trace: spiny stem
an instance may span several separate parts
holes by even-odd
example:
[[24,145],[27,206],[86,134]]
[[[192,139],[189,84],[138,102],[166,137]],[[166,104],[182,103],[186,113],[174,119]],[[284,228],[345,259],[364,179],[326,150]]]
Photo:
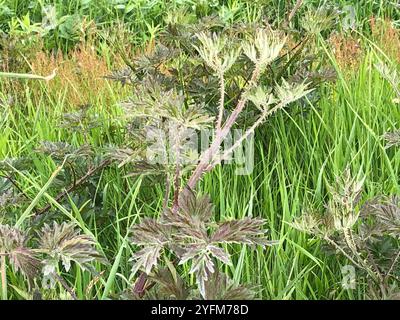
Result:
[[219,106],[219,114],[218,116],[216,128],[217,132],[221,129],[223,114],[224,110],[225,92],[225,85],[224,74],[222,71],[219,76],[220,97]]
[[244,108],[248,99],[245,93],[253,87],[255,86],[260,76],[261,71],[259,63],[257,64],[252,74],[252,76],[246,88],[243,92],[239,101],[235,108],[230,115],[221,129],[216,132],[216,135],[210,147],[201,154],[199,162],[188,181],[187,186],[188,188],[193,189],[196,184],[201,177],[204,173],[209,164],[216,155],[223,141],[236,121],[237,118]]
[[263,112],[263,113],[251,127],[232,145],[229,149],[225,151],[223,155],[217,159],[212,163],[212,167],[216,166],[217,165],[224,160],[226,160],[234,150],[236,150],[241,144],[250,134],[254,132],[256,128],[264,122],[266,118],[275,112],[283,107],[285,103],[279,103],[279,104],[275,106],[275,107],[268,111]]

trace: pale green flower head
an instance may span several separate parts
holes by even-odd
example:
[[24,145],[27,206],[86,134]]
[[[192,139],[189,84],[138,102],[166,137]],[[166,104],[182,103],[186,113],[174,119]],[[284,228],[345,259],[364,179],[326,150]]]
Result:
[[281,33],[267,29],[258,29],[255,36],[254,40],[246,43],[243,47],[244,52],[247,57],[255,64],[260,66],[260,68],[263,68],[269,64],[277,58],[284,45],[286,41],[286,36],[283,36]]
[[211,68],[217,73],[222,74],[229,70],[236,61],[241,52],[241,48],[229,48],[228,43],[226,38],[218,35],[214,33],[208,34],[202,32],[196,35],[202,46],[194,46],[203,60],[205,61],[207,65]]

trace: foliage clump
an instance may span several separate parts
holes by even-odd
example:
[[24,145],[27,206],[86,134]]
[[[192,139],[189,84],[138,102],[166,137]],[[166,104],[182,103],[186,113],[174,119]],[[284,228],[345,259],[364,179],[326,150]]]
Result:
[[[93,238],[87,235],[82,235],[73,223],[64,222],[60,224],[54,221],[51,225],[45,224],[37,235],[32,235],[17,228],[6,224],[0,224],[0,252],[1,262],[2,290],[6,292],[6,264],[8,263],[23,274],[29,280],[29,284],[32,286],[35,280],[41,277],[45,286],[53,287],[57,281],[69,292],[72,297],[76,299],[74,292],[59,275],[59,267],[61,263],[67,273],[70,270],[72,262],[87,270],[95,271],[89,263],[96,260],[104,262],[104,258],[96,249],[96,244]],[[29,238],[33,237],[35,241]],[[32,244],[36,241],[36,245]]]
[[134,226],[131,231],[131,242],[143,248],[134,254],[134,272],[142,267],[146,273],[150,274],[153,268],[158,265],[160,256],[162,252],[170,251],[174,253],[180,266],[190,261],[191,267],[189,272],[195,275],[200,294],[207,299],[206,287],[216,270],[215,260],[228,265],[232,265],[229,253],[220,246],[224,244],[270,245],[274,242],[267,241],[263,230],[264,220],[247,218],[216,223],[211,220],[213,215],[211,202],[207,196],[197,196],[189,190],[184,190],[179,196],[179,210],[167,209],[163,214],[160,221],[153,219],[145,218],[141,223]]
[[292,223],[293,227],[321,239],[337,253],[342,255],[349,260],[352,265],[360,270],[369,281],[368,296],[374,299],[389,299],[398,298],[400,293],[399,289],[400,271],[398,243],[400,236],[400,204],[398,196],[379,196],[367,201],[362,205],[360,203],[363,184],[364,179],[357,179],[352,177],[348,167],[342,175],[338,177],[335,184],[330,187],[330,199],[326,205],[325,211],[321,213],[314,210],[309,210],[304,213]]

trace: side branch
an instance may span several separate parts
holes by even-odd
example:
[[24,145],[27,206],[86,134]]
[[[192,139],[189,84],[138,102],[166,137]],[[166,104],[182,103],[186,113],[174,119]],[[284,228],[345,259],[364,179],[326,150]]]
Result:
[[[113,161],[108,159],[103,161],[97,166],[90,168],[86,174],[80,178],[66,189],[55,196],[54,200],[58,201],[65,197],[68,194],[73,191],[85,182],[98,171],[108,166],[112,163],[112,162]],[[51,204],[49,204],[44,207],[38,210],[35,214],[36,217],[38,217],[45,213],[51,209]]]
[[221,129],[216,132],[216,135],[210,147],[204,151],[200,158],[199,162],[191,176],[187,184],[187,188],[193,189],[196,184],[206,170],[210,163],[217,154],[222,143],[230,131],[232,127],[235,123],[239,115],[244,108],[248,100],[245,93],[253,87],[255,86],[260,76],[261,70],[259,65],[257,64],[252,74],[252,76],[246,88],[243,92],[239,101],[235,108],[230,115]]

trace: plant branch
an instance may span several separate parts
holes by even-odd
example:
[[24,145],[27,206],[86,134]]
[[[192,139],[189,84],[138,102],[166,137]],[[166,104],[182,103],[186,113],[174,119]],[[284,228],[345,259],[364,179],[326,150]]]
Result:
[[217,159],[212,163],[211,167],[214,167],[220,163],[224,160],[226,160],[235,149],[237,149],[248,136],[255,131],[255,129],[265,121],[267,117],[268,117],[275,112],[280,109],[286,104],[284,103],[280,103],[270,110],[266,111],[264,111],[260,117],[257,120],[245,133],[245,134],[240,137],[229,149],[224,152],[222,156]]
[[188,181],[187,186],[188,188],[193,189],[196,184],[201,177],[204,173],[209,164],[217,153],[223,141],[236,121],[238,116],[244,108],[248,99],[245,94],[248,90],[254,86],[258,80],[261,72],[260,65],[256,63],[256,66],[252,74],[252,76],[238,103],[235,108],[230,115],[221,129],[217,132],[213,141],[210,147],[201,154],[199,162]]
[[54,271],[53,275],[57,280],[63,287],[71,296],[74,300],[78,300],[78,299],[75,293],[72,289],[66,282],[62,277],[55,272]]
[[356,266],[361,269],[364,267],[357,262],[347,253],[334,241],[332,240],[327,236],[325,236],[324,239],[326,241],[329,243],[342,253],[342,254]]
[[21,193],[27,200],[31,200],[28,196],[18,185],[11,176],[7,175],[4,175],[0,174],[0,177],[2,177],[6,179]]
[[[55,196],[54,201],[58,201],[65,197],[68,194],[73,191],[85,182],[98,171],[106,167],[112,163],[112,162],[113,161],[108,159],[103,161],[97,166],[89,168],[86,174],[80,178],[66,189]],[[37,217],[42,215],[51,209],[51,204],[47,204],[46,206],[38,210],[35,214],[36,218]]]
[[342,247],[340,247],[335,241],[331,240],[328,236],[325,236],[324,239],[326,241],[332,245],[338,250],[351,262],[360,269],[367,271],[375,282],[379,284],[381,282],[377,278],[375,274],[369,267],[364,264],[362,260],[358,255],[356,256],[358,261],[357,263]]
[[[372,267],[369,266],[360,255],[356,244],[354,240],[354,235],[353,237],[352,229],[346,229],[343,231],[345,240],[347,245],[359,262],[363,269],[367,271],[374,279],[375,277],[375,272],[379,280],[379,283],[382,283],[383,280],[380,271],[378,267],[368,254],[368,259],[372,266]],[[373,266],[376,270],[374,273]]]

